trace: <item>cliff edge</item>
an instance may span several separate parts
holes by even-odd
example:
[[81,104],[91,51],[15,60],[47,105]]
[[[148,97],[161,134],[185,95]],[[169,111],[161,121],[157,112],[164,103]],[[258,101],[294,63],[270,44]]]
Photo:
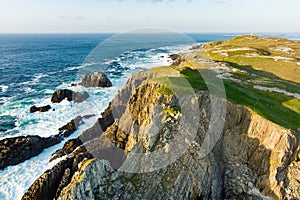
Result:
[[[226,117],[222,134],[211,152],[206,156],[200,155],[202,146],[210,121],[212,111],[211,98],[208,91],[199,91],[192,95],[188,101],[190,108],[197,108],[198,118],[198,123],[194,124],[196,132],[191,133],[185,123],[189,123],[183,116],[183,107],[175,93],[166,89],[165,86],[153,80],[153,75],[149,72],[140,72],[130,79],[126,85],[112,101],[102,117],[93,127],[82,134],[81,138],[83,145],[77,147],[67,158],[52,169],[53,175],[43,175],[35,182],[22,199],[40,199],[36,196],[43,196],[43,190],[39,190],[53,180],[60,183],[48,190],[49,199],[112,199],[269,199],[300,199],[300,182],[299,178],[300,162],[299,140],[295,137],[295,132],[275,124],[256,114],[247,107],[227,102]],[[181,134],[183,143],[188,148],[183,148],[183,153],[169,146],[177,136]],[[159,159],[145,160],[144,156],[160,151],[165,152],[166,159],[159,157]],[[165,167],[158,161],[166,161],[174,154],[179,157]],[[80,159],[74,165],[74,161],[79,155]],[[59,167],[60,175],[54,172]],[[185,135],[195,134],[190,138]],[[48,183],[41,184],[41,179]],[[182,150],[179,143],[177,149]],[[112,148],[111,153],[106,154]]]

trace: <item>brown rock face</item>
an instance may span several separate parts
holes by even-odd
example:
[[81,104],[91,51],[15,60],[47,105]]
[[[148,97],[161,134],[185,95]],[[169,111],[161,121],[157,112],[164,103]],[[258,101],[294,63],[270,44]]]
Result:
[[79,116],[74,119],[73,119],[65,125],[59,128],[59,135],[63,137],[67,137],[74,133],[77,129],[82,121],[82,117],[80,116]]
[[[202,149],[208,147],[203,145],[208,135],[207,130],[210,126],[213,107],[209,93],[201,90],[187,102],[192,108],[199,107],[196,111],[198,118],[187,115],[175,94],[160,94],[161,85],[156,83],[144,81],[146,78],[145,73],[140,73],[129,81],[119,94],[115,97],[103,115],[106,120],[99,119],[93,127],[85,132],[79,137],[86,149],[72,141],[66,145],[69,152],[76,148],[69,156],[84,155],[85,150],[98,158],[103,158],[108,161],[93,159],[82,160],[73,174],[71,167],[63,167],[58,176],[41,176],[35,184],[30,187],[29,194],[32,199],[47,194],[46,189],[41,188],[49,188],[50,194],[58,199],[199,199],[264,199],[268,197],[272,199],[300,199],[300,188],[299,173],[300,169],[299,148],[299,140],[293,131],[281,127],[254,113],[248,108],[227,102],[226,118],[222,119],[224,123],[224,128],[214,147],[206,156],[201,155]],[[146,156],[162,150],[160,159],[147,160]],[[198,120],[191,125],[197,130],[191,131],[190,120]],[[170,158],[176,154],[180,155],[174,160],[169,162]],[[141,168],[146,170],[142,173],[133,173]],[[192,134],[195,137],[191,140],[185,137]],[[182,136],[181,140],[174,141],[178,135]],[[125,161],[121,155],[119,151],[124,151]],[[180,144],[188,148],[181,151]],[[49,187],[54,181],[58,181],[53,187]],[[133,156],[141,152],[143,155],[136,157]],[[174,149],[171,144],[177,144]],[[165,167],[159,167],[168,162]],[[209,142],[214,142],[211,137]],[[121,165],[116,167],[116,163]]]
[[90,159],[92,157],[88,154],[79,154],[74,156],[66,158],[66,159],[61,161],[50,170],[48,170],[36,180],[24,195],[23,194],[22,200],[52,200],[60,195],[61,190],[67,185],[68,185],[73,175],[78,169],[78,164],[86,159]]
[[52,146],[61,142],[61,138],[57,137],[42,138],[38,136],[27,136],[25,137],[8,138],[0,141],[0,169],[4,169],[6,167],[10,165],[16,165],[29,159],[41,153],[44,149]]
[[90,95],[86,92],[83,93],[83,94],[79,92],[74,92],[70,90],[66,89],[60,90],[61,89],[57,90],[53,93],[51,100],[52,103],[59,103],[65,99],[67,99],[69,101],[73,101],[79,103],[85,101],[89,96]]
[[75,149],[83,144],[81,140],[77,138],[78,139],[72,139],[66,142],[61,150],[56,151],[52,156],[50,160],[50,163],[51,161],[68,154],[72,153]]
[[[46,138],[44,138],[37,136],[23,136],[14,138],[10,138],[4,139],[0,141],[0,169],[3,169],[8,166],[12,165],[16,165],[29,159],[39,154],[46,148],[50,147],[59,143],[63,140],[63,138],[67,137],[74,133],[82,122],[82,117],[78,116],[65,125],[59,129],[59,133],[57,135]],[[72,145],[66,145],[65,149],[61,152],[57,152],[56,158],[72,152],[79,144],[79,141],[77,141],[72,143]],[[92,116],[84,116],[84,118],[88,118]]]
[[82,80],[83,81],[79,84],[86,87],[111,87],[112,85],[111,81],[108,79],[106,75],[99,72],[94,72],[93,74],[87,75],[83,75]]

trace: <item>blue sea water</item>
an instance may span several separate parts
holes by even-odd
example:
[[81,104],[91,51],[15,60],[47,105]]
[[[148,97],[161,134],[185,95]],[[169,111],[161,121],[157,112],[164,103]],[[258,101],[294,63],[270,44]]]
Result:
[[[165,55],[179,51],[182,46],[189,45],[193,42],[205,42],[217,39],[227,39],[233,35],[216,34],[212,35],[190,34],[191,39],[177,34],[171,35],[155,35],[135,34],[128,36],[114,36],[111,34],[0,34],[0,41],[0,138],[10,136],[21,134],[38,134],[33,132],[29,133],[24,132],[26,126],[34,123],[38,123],[39,119],[27,116],[23,113],[28,110],[30,106],[41,103],[40,100],[51,96],[55,89],[75,81],[83,72],[99,71],[107,73],[109,78],[118,79],[123,76],[127,71],[131,74],[137,70],[146,70],[145,64],[152,65],[150,67],[164,63],[157,61],[158,55]],[[98,49],[96,53],[90,53],[94,48]],[[105,44],[98,46],[102,41]]]
[[[126,35],[98,34],[0,34],[0,139],[22,135],[39,135],[44,137],[57,134],[57,129],[78,115],[89,114],[96,114],[95,120],[113,97],[133,74],[141,70],[146,70],[155,66],[171,64],[168,55],[188,50],[194,44],[217,40],[228,39],[242,34],[235,33],[225,34],[189,34],[185,35],[177,34],[135,34]],[[46,150],[40,155],[17,166],[11,166],[0,172],[0,199],[19,199],[26,190],[41,173],[55,164],[55,162],[48,163],[49,156],[64,144],[60,144]],[[107,73],[113,84],[112,88],[101,89],[97,88],[70,87],[71,83],[79,81],[82,74],[97,71]],[[67,88],[77,91],[88,91],[91,97],[87,101],[80,104],[65,101],[60,104],[52,104],[50,100],[53,92],[59,88]],[[28,113],[31,105],[49,105],[56,110],[45,113]],[[299,34],[262,34],[262,36],[270,35],[295,39],[300,39]],[[83,130],[91,126],[93,121],[88,121],[71,137],[75,137]]]

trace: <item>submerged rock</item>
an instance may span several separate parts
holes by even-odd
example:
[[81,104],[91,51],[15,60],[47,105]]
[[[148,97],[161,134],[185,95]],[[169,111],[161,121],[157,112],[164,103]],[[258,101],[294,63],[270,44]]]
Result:
[[30,113],[33,113],[38,111],[39,112],[46,112],[50,110],[51,108],[51,106],[49,105],[40,107],[36,107],[35,105],[31,107],[30,108]]
[[52,146],[61,142],[60,138],[56,136],[53,137],[43,138],[39,136],[19,136],[21,137],[9,138],[0,141],[0,169],[3,169],[8,166],[12,165],[16,165],[25,161],[41,153],[44,149]]
[[89,96],[90,95],[86,92],[83,93],[83,94],[79,92],[74,92],[70,90],[66,89],[57,89],[53,94],[51,100],[52,103],[59,103],[65,99],[67,99],[69,101],[73,101],[79,103],[85,101]]
[[93,74],[87,75],[83,75],[82,80],[83,81],[79,84],[86,87],[111,87],[112,85],[111,81],[108,79],[106,75],[99,72],[94,72]]

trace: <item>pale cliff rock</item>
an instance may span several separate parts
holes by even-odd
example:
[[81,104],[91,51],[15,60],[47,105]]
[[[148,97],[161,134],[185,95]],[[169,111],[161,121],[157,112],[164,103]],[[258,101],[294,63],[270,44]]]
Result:
[[[211,99],[208,93],[204,91],[198,93],[187,99],[188,109],[184,111],[180,105],[182,98],[172,94],[163,94],[159,91],[163,85],[143,80],[152,75],[142,72],[133,77],[113,100],[103,115],[91,129],[83,133],[81,137],[85,149],[95,157],[106,159],[102,160],[88,157],[77,162],[74,173],[64,170],[65,175],[60,172],[59,181],[62,185],[58,192],[53,192],[58,199],[269,199],[300,199],[300,161],[299,140],[296,136],[296,132],[281,127],[254,113],[248,108],[228,102],[224,129],[221,136],[211,152],[206,156],[201,155],[202,147],[212,114]],[[149,160],[146,155],[150,155],[155,152],[162,152],[158,160]],[[113,148],[112,152],[121,151],[114,156],[104,155],[103,150]],[[81,144],[70,156],[86,155],[80,151]],[[197,112],[198,115],[185,116],[184,112]],[[181,142],[172,147],[177,138]],[[196,131],[189,128],[191,122],[194,126]],[[136,153],[142,153],[146,156],[137,157]],[[68,177],[66,182],[64,177]],[[29,188],[29,193],[33,192]]]

